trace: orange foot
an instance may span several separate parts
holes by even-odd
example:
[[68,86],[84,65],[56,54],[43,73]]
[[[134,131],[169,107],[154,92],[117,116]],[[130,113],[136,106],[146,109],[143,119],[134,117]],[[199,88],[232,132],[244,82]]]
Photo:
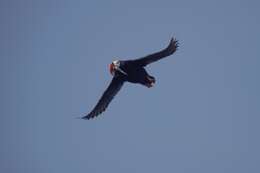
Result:
[[149,88],[153,87],[155,83],[155,79],[153,77],[147,76],[148,82],[147,84],[146,82],[146,86]]

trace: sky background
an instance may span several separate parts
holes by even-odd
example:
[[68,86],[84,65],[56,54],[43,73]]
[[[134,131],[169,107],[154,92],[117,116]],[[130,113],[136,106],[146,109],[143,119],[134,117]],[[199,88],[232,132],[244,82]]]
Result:
[[[195,173],[260,173],[260,139],[259,135],[260,109],[260,67],[260,55],[259,48],[260,42],[259,1],[249,0],[212,0],[124,1],[46,0],[42,1],[18,0],[0,0],[0,62],[1,90],[0,129],[0,172],[7,173],[84,173],[112,172],[117,173],[155,173],[160,172]],[[173,35],[179,40],[180,46],[176,54],[146,68],[157,80],[155,87],[149,89],[140,85],[125,84],[106,112],[97,118],[89,121],[74,118],[90,112],[111,80],[107,65],[116,59],[134,59],[158,51],[166,46]]]

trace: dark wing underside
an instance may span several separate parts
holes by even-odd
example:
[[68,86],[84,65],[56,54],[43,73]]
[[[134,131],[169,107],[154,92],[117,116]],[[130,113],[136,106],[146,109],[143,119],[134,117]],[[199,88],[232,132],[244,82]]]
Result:
[[114,77],[111,82],[110,84],[100,99],[97,104],[91,112],[87,115],[81,118],[86,119],[88,119],[93,118],[97,116],[103,112],[105,111],[109,104],[121,88],[123,86],[124,80],[123,80],[119,77]]
[[168,46],[164,49],[160,51],[146,56],[135,60],[134,61],[138,64],[142,66],[145,66],[149,64],[159,60],[172,54],[177,50],[178,46],[178,41],[174,38],[172,38]]

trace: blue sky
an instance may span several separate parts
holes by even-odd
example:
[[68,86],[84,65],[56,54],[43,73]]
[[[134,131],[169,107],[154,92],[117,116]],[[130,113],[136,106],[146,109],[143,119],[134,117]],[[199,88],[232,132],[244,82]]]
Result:
[[[105,172],[172,172],[187,173],[191,172],[206,173],[232,172],[237,173],[258,173],[260,160],[259,117],[260,113],[259,48],[260,43],[259,2],[251,0],[247,1],[224,0],[214,1],[199,0],[195,1],[184,0],[180,1],[84,1],[80,0],[70,1],[28,1],[5,0],[0,2],[0,49],[1,88],[0,155],[0,172],[11,173],[17,172],[25,173],[90,172],[94,173]],[[126,84],[122,89],[104,114],[91,121],[78,120],[74,118],[89,112],[93,107],[111,80],[107,65],[116,59],[134,59],[159,50],[165,47],[173,35],[180,41],[180,47],[176,54],[146,68],[157,80],[155,87],[150,89],[139,85]]]

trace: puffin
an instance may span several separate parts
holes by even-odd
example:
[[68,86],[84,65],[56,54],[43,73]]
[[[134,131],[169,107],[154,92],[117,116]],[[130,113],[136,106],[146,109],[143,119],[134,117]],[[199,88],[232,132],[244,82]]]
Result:
[[147,55],[143,57],[131,60],[115,60],[109,65],[109,69],[110,73],[113,77],[109,85],[100,98],[96,105],[91,112],[80,118],[88,120],[98,116],[105,111],[110,103],[123,86],[123,84],[127,82],[136,84],[140,84],[148,88],[153,87],[156,81],[154,77],[148,74],[145,68],[145,66],[162,59],[171,55],[176,51],[179,46],[178,40],[176,38],[172,37],[168,46],[160,51]]

